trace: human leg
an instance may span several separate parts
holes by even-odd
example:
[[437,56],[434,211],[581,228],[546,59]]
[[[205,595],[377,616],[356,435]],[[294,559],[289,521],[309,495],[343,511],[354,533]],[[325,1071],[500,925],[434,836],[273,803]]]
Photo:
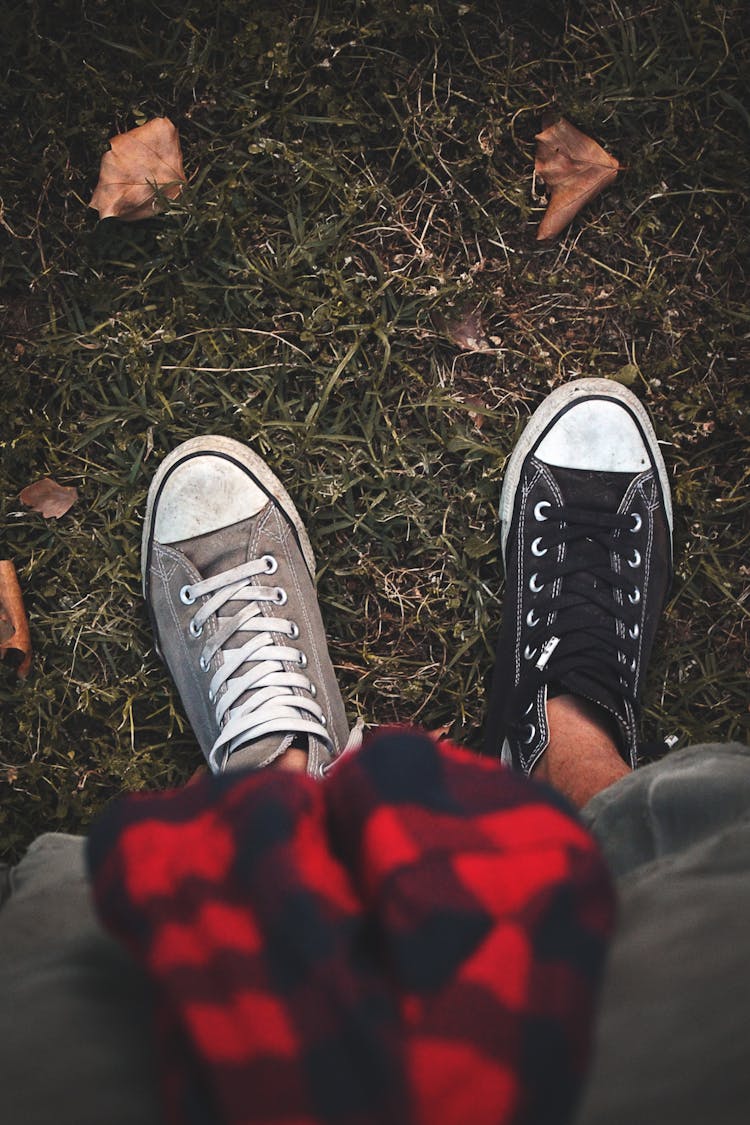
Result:
[[[318,762],[328,765],[345,746],[345,725],[310,706],[312,680],[299,676],[299,651],[311,667],[321,664],[322,629],[289,634],[289,623],[268,611],[276,590],[253,561],[288,550],[278,582],[285,601],[301,582],[313,600],[312,566],[292,503],[266,468],[232,443],[216,449],[209,439],[180,448],[166,460],[152,487],[144,539],[144,582],[159,639],[195,727],[204,721],[201,742],[216,774],[179,793],[125,800],[94,829],[91,848],[101,912],[154,978],[173,1045],[172,1105],[219,1105],[230,1119],[270,1110],[304,1119],[441,1120],[559,1120],[571,1106],[585,1058],[589,1015],[612,903],[591,839],[549,793],[462,754],[458,765],[423,736],[382,739],[335,765],[323,782],[266,771],[235,775],[233,764],[272,764],[310,749],[293,743],[295,730],[318,742]],[[234,524],[214,526],[211,480],[225,481]],[[186,522],[187,500],[202,517]],[[476,1088],[483,1092],[476,1107],[466,1100]],[[259,716],[277,728],[259,732]],[[206,635],[191,650],[190,633]],[[215,463],[228,454],[233,468]]]
[[598,839],[613,874],[620,880],[639,868],[689,849],[722,832],[750,810],[750,749],[738,743],[694,745],[669,754],[664,759],[630,774],[611,787],[600,791],[582,810],[582,819]]
[[151,988],[127,952],[103,930],[95,914],[84,859],[84,839],[61,834],[46,834],[35,840],[19,864],[6,870],[6,894],[0,906],[0,1120],[28,1125],[99,1125],[103,1120],[118,1125],[153,1125],[162,1120],[154,1064]]
[[602,940],[612,922],[611,901],[592,843],[551,788],[536,785],[446,743],[437,744],[414,728],[379,734],[358,754],[352,768],[336,767],[326,783],[332,842],[347,855],[353,882],[378,927],[383,963],[398,992],[416,1119],[425,1122],[561,1122],[567,1119],[588,1059],[588,1022],[593,1008]]
[[549,743],[546,751],[537,764],[534,775],[536,779],[552,785],[565,795],[576,807],[583,807],[590,798],[631,772],[629,767],[622,759],[615,740],[599,710],[577,696],[562,695],[548,700],[547,708],[549,731]]
[[357,753],[345,756],[322,781],[268,770],[208,777],[181,792],[125,798],[94,827],[90,846],[98,906],[107,924],[138,958],[155,985],[166,1046],[180,1043],[165,1067],[179,1120],[191,1104],[230,1122],[245,1120],[451,1122],[558,1122],[569,1116],[585,1066],[593,1001],[613,913],[606,873],[592,840],[554,793],[455,748],[439,747],[425,734],[406,729],[377,735]]
[[600,793],[583,809],[582,817],[597,836],[611,870],[617,875],[618,923],[607,964],[596,1027],[592,1064],[576,1125],[625,1125],[637,1120],[662,1125],[744,1125],[750,1100],[750,1073],[746,1065],[750,1047],[750,986],[746,964],[750,933],[750,748],[735,744],[691,746],[639,770]]
[[[186,540],[171,540],[158,519],[158,496],[150,503],[145,577],[162,651],[169,649],[185,706],[216,773],[179,793],[130,799],[110,811],[95,830],[91,857],[100,874],[99,901],[108,923],[146,967],[159,998],[159,1028],[172,1107],[188,1119],[219,1104],[243,1120],[301,1095],[315,1120],[443,1120],[557,1120],[571,1105],[585,1058],[590,1011],[612,907],[605,874],[591,840],[555,799],[488,764],[463,756],[460,771],[478,777],[472,804],[457,777],[438,794],[420,763],[401,769],[398,753],[348,755],[323,783],[270,770],[238,772],[236,765],[298,764],[302,754],[315,775],[357,740],[349,738],[331,687],[319,618],[308,612],[303,624],[267,612],[268,603],[297,598],[301,618],[306,612],[312,570],[295,519],[277,510],[280,495],[270,489],[257,512],[234,508],[230,555],[244,551],[245,561],[211,554],[226,527],[192,526]],[[391,787],[381,803],[350,802],[347,782],[370,761],[372,778]],[[273,550],[285,586],[270,587],[255,566]],[[175,521],[195,493],[196,476],[180,474],[186,492],[172,494]],[[248,972],[237,995],[231,984],[240,961]],[[342,800],[320,816],[328,789]],[[224,1074],[218,1085],[206,1077],[207,1061]],[[409,856],[388,853],[411,836]],[[451,757],[422,737],[433,757]],[[190,461],[213,454],[193,445]],[[116,1024],[123,1016],[115,1003],[107,1015]],[[222,512],[239,500],[230,487]],[[118,1098],[117,1085],[107,1085],[104,1096]],[[314,672],[303,678],[301,653]],[[352,895],[354,878],[369,888]],[[414,779],[426,786],[419,803]],[[158,484],[170,496],[166,471]],[[388,822],[409,830],[392,835]],[[488,1042],[475,1041],[481,1024]],[[428,849],[424,830],[435,827]]]
[[[542,426],[530,426],[510,464],[511,475],[503,493],[503,547],[509,586],[491,704],[488,747],[541,779],[549,781],[582,807],[582,817],[597,837],[618,883],[618,924],[607,965],[596,1028],[594,1055],[576,1125],[624,1125],[640,1121],[669,1125],[740,1124],[747,1120],[750,993],[745,965],[750,923],[750,750],[734,745],[689,748],[633,773],[638,756],[635,720],[640,688],[668,578],[671,513],[663,466],[652,435],[636,411],[631,417],[640,433],[636,443],[630,424],[610,450],[599,446],[605,420],[595,403],[578,412],[597,381],[586,381],[565,403],[565,387],[540,410]],[[582,522],[580,511],[567,518],[572,486],[590,524],[576,557],[568,558],[568,538]],[[622,448],[637,452],[639,444],[645,465],[630,462],[630,482],[610,471]],[[626,530],[611,519],[633,512],[639,533],[649,525],[649,538],[628,548]],[[593,506],[606,517],[606,539],[589,514]],[[543,571],[544,555],[556,547],[555,567]],[[552,515],[561,531],[549,537],[544,525]],[[632,397],[615,389],[614,398],[626,409]],[[622,617],[629,604],[641,609],[641,617]],[[629,504],[633,493],[645,501],[648,511]],[[628,567],[643,576],[627,588]],[[586,663],[590,653],[598,654],[600,670]]]
[[[217,710],[208,698],[213,674],[223,662],[232,673],[218,688],[224,699],[237,686],[237,672],[250,681],[221,714],[223,730],[251,696],[261,706],[246,714],[225,746],[237,752],[223,766],[268,760],[281,767],[317,771],[346,745],[349,733],[327,650],[311,578],[312,554],[295,509],[268,469],[238,446],[251,465],[236,461],[236,444],[221,438],[218,443],[194,442],[163,464],[151,493],[146,530],[145,583],[157,629],[157,643],[177,667],[178,683],[190,717],[207,755],[219,733]],[[146,1123],[161,1117],[156,1087],[149,985],[123,948],[102,929],[94,911],[81,838],[47,835],[36,841],[18,867],[0,869],[0,1068],[3,1080],[2,1104],[8,1120],[83,1125],[103,1120]],[[215,613],[206,620],[203,642],[191,635],[188,621],[210,598],[197,593],[192,608],[178,601],[182,586],[213,580]],[[247,596],[253,581],[222,582],[226,568],[241,567],[265,552],[274,571],[257,575],[255,601]],[[252,650],[238,670],[230,665],[248,639]],[[275,625],[274,644],[268,631],[252,630],[261,609],[264,624]],[[215,647],[205,672],[199,663],[206,643]],[[306,651],[293,644],[297,629]],[[248,616],[233,630],[236,614]],[[311,662],[303,677],[302,655]],[[169,596],[175,582],[179,583],[174,601]],[[286,609],[280,609],[282,582]]]

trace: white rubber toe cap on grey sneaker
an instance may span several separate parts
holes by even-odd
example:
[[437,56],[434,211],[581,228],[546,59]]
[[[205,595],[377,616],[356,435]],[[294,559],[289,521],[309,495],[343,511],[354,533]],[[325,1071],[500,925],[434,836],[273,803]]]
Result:
[[268,495],[255,485],[240,467],[224,458],[202,453],[180,463],[171,473],[162,488],[154,523],[154,538],[161,544],[175,543],[218,530],[257,515],[268,502]]

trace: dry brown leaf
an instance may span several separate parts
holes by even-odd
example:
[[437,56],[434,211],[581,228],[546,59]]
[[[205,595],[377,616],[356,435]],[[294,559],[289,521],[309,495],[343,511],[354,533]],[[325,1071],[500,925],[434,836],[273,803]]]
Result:
[[559,234],[583,206],[614,181],[620,169],[619,162],[598,144],[564,119],[560,119],[537,135],[535,170],[550,190],[550,200],[537,234],[537,240],[550,239]]
[[447,325],[447,333],[450,339],[459,347],[464,350],[479,352],[491,351],[492,347],[487,338],[480,310],[466,311],[459,319],[449,321]]
[[111,149],[102,156],[99,180],[90,203],[91,207],[98,210],[100,218],[115,217],[128,221],[151,217],[164,209],[156,189],[169,199],[176,199],[181,192],[185,177],[178,131],[168,118],[157,118],[126,132],[110,138]]
[[63,516],[79,498],[76,488],[72,486],[62,486],[48,478],[44,478],[25,487],[21,492],[19,497],[22,503],[41,513],[44,518],[59,517]]
[[5,660],[11,657],[16,665],[16,673],[19,678],[26,679],[31,668],[32,654],[29,628],[20,587],[14,565],[10,560],[0,560],[0,658]]
[[481,396],[473,395],[467,395],[465,398],[466,405],[475,408],[470,410],[468,415],[476,430],[480,432],[484,424],[486,415],[477,411],[486,410],[487,405]]

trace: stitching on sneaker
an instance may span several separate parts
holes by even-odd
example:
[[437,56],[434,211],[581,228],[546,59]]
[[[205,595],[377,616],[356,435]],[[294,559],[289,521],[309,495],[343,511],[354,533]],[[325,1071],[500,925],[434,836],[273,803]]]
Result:
[[[326,686],[326,682],[317,647],[313,646],[312,654],[316,673],[316,679],[326,704],[325,710],[328,715],[332,715],[331,703]],[[313,623],[307,601],[303,595],[302,588],[295,568],[290,568],[296,591],[304,618],[304,622],[308,635],[313,635]],[[336,749],[332,730],[330,739],[332,748]],[[290,534],[287,528],[284,543],[285,550],[289,534]]]

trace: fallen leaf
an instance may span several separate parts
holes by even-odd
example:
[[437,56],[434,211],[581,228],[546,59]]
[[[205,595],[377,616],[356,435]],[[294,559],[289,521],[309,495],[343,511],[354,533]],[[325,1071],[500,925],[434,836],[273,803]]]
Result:
[[102,156],[99,180],[90,203],[91,207],[98,210],[100,218],[115,217],[128,221],[133,221],[154,216],[164,209],[164,204],[157,191],[169,199],[176,199],[181,192],[185,177],[178,131],[168,118],[157,118],[126,132],[110,138],[111,149]]
[[32,660],[32,653],[29,628],[20,587],[14,565],[10,560],[0,560],[0,658],[5,660],[11,657],[16,664],[16,673],[19,678],[25,679],[30,671]]
[[480,396],[472,395],[467,395],[465,398],[466,405],[474,408],[473,410],[469,410],[468,415],[474,426],[479,431],[481,431],[486,417],[484,413],[478,413],[479,410],[486,410],[487,405]]
[[492,351],[491,346],[486,336],[480,312],[477,310],[465,312],[459,319],[448,322],[447,327],[448,336],[456,345],[464,350],[479,352]]
[[48,478],[44,478],[27,486],[22,490],[19,497],[22,503],[41,513],[44,518],[59,517],[63,516],[79,498],[75,487],[62,486]]
[[537,234],[537,240],[550,239],[559,234],[585,204],[595,197],[615,179],[620,168],[619,162],[598,144],[564,119],[560,119],[537,135],[535,170],[550,191],[550,200]]

